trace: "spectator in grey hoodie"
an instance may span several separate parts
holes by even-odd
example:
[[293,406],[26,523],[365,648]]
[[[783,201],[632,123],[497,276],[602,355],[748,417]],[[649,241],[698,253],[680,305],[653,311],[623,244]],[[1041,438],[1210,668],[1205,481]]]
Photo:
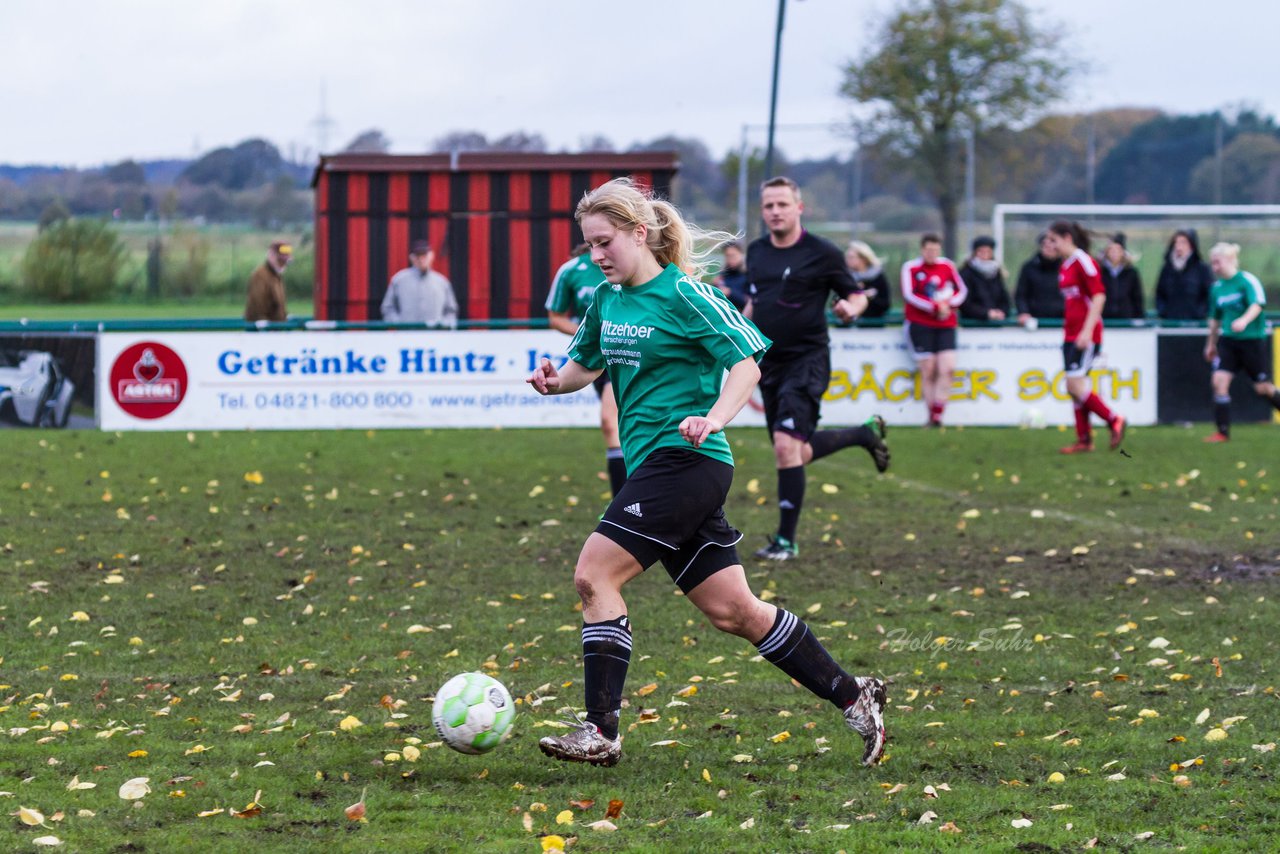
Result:
[[417,240],[411,245],[410,266],[396,273],[391,279],[381,306],[382,320],[392,323],[415,323],[456,328],[458,316],[458,305],[451,283],[447,278],[431,269],[435,254],[427,240]]

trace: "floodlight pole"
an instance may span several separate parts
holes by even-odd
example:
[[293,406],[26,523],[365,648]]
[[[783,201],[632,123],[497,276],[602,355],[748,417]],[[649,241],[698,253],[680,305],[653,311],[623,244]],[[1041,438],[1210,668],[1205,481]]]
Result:
[[776,116],[782,36],[784,24],[786,0],[779,0],[776,25],[774,57],[773,62],[771,96],[766,155],[764,167],[764,176],[766,180],[773,177],[772,171],[774,152],[774,135],[776,124]]
[[748,134],[749,125],[743,124],[742,130],[738,176],[738,205],[737,232],[742,238],[746,238],[747,208],[748,178],[749,159]]

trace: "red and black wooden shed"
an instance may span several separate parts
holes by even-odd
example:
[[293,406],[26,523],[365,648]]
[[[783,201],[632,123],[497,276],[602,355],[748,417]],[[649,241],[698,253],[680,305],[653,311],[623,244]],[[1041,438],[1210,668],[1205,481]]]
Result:
[[647,152],[620,154],[546,154],[477,152],[423,155],[341,154],[322,157],[314,175],[316,230],[314,313],[316,320],[380,320],[380,305],[390,276],[407,265],[411,241],[427,238],[436,250],[435,268],[452,281],[464,320],[541,318],[552,276],[582,236],[572,214],[582,194],[608,180],[627,174],[667,198],[677,167],[675,152]]

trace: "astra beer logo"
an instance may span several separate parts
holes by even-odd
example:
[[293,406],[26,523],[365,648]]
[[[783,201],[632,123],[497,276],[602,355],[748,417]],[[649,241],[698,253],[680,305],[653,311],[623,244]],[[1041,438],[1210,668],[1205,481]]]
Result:
[[157,342],[138,342],[125,349],[117,358],[111,368],[110,387],[114,399],[126,413],[142,419],[160,418],[172,412],[181,404],[187,389],[187,370],[180,357],[170,348]]

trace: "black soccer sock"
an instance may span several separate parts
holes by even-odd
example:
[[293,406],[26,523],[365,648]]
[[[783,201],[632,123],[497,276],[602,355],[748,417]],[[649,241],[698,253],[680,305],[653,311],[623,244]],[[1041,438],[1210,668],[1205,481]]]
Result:
[[1280,412],[1280,389],[1276,389],[1267,399],[1276,410]]
[[812,449],[812,460],[816,460],[850,446],[856,445],[864,447],[874,446],[876,437],[873,429],[865,424],[855,427],[842,429],[822,430],[815,432],[808,441]]
[[784,609],[778,608],[773,628],[756,645],[762,656],[821,699],[827,700],[842,710],[857,699],[859,691],[855,680],[839,666],[802,620]]
[[582,631],[586,721],[596,725],[607,738],[617,738],[622,695],[632,650],[630,619],[625,615],[613,620],[595,623],[584,623]]
[[1225,436],[1229,436],[1231,423],[1230,408],[1231,399],[1229,395],[1219,396],[1215,394],[1214,401],[1214,417],[1218,432]]
[[606,455],[607,469],[613,496],[617,495],[627,479],[627,472],[622,449],[610,447],[606,449]]
[[794,543],[805,492],[806,479],[803,465],[777,470],[778,492],[778,502],[780,518],[778,530],[778,536]]

